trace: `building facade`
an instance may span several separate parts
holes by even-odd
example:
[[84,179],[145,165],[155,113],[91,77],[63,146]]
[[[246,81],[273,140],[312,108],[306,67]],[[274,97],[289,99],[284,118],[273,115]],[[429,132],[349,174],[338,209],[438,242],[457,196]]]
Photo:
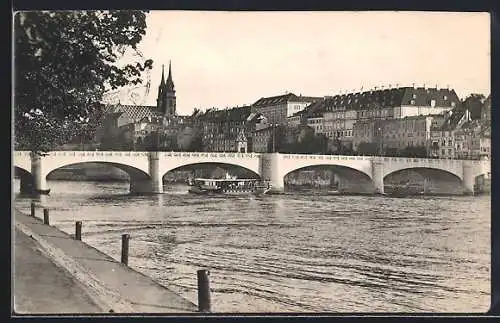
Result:
[[443,124],[445,117],[442,115],[426,115],[424,116],[412,116],[399,119],[386,119],[364,120],[359,121],[354,124],[353,133],[353,149],[357,150],[362,143],[372,143],[380,146],[382,151],[393,151],[402,150],[408,147],[423,147],[427,152],[431,139],[431,131],[433,124]]
[[267,121],[264,117],[257,113],[252,112],[250,106],[244,106],[221,110],[211,109],[197,114],[194,127],[200,129],[202,140],[202,144],[204,151],[224,152],[231,152],[252,151],[253,143],[253,138],[252,134],[255,130],[257,126]]
[[429,155],[434,158],[457,159],[491,159],[491,128],[488,121],[480,120],[472,120],[471,113],[467,110],[464,111],[454,110],[447,118],[441,126],[438,125],[432,129],[429,150]]
[[[460,101],[454,90],[446,89],[429,88],[401,87],[376,90],[325,97],[308,106],[302,111],[288,119],[295,124],[302,119],[298,116],[306,119],[306,123],[319,132],[334,140],[339,140],[346,146],[357,146],[361,141],[373,142],[373,135],[367,134],[374,131],[370,121],[377,120],[385,120],[411,118],[416,117],[418,121],[420,117],[442,115],[459,105]],[[400,130],[388,129],[388,146],[394,146],[396,135]],[[421,136],[412,140],[409,133],[408,138],[404,140],[404,144],[422,140]],[[359,123],[356,130],[358,138],[355,138],[355,123]],[[410,121],[402,122],[403,128]],[[392,127],[398,127],[399,123],[394,123]],[[322,125],[318,123],[322,115]],[[363,125],[364,120],[369,122]]]
[[256,101],[252,106],[252,111],[260,114],[266,117],[269,123],[280,124],[284,124],[288,121],[287,118],[302,110],[313,102],[315,102],[321,98],[313,97],[308,97],[300,95],[298,96],[292,93],[287,93],[289,94],[271,97],[264,97]]

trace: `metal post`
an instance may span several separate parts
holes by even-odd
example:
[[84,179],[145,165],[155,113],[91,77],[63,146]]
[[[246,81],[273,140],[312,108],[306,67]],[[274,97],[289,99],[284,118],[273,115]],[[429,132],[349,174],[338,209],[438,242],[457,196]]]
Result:
[[81,235],[82,223],[81,221],[77,221],[75,224],[75,240],[81,240]]
[[121,259],[121,263],[128,265],[129,244],[130,235],[128,234],[123,234],[122,237],[122,244]]
[[49,210],[45,208],[44,207],[44,212],[43,210],[44,216],[44,220],[43,220],[45,225],[50,225],[49,220]]
[[198,302],[199,312],[211,312],[211,300],[209,278],[209,270],[197,270],[198,290]]
[[31,202],[31,216],[34,217],[35,217],[35,202]]

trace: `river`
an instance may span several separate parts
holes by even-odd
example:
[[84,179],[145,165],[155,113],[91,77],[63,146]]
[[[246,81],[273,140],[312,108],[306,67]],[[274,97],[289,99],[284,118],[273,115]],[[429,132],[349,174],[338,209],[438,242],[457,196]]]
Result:
[[[121,233],[131,234],[129,265],[197,304],[196,270],[209,268],[212,293],[212,309],[217,312],[486,312],[490,305],[490,196],[417,197],[396,199],[365,196],[276,195],[259,197],[201,197],[188,194],[186,186],[172,186],[166,194],[150,196],[128,196],[129,183],[49,181],[50,195],[41,197],[41,203],[51,209],[51,224],[69,233],[74,233],[74,221],[83,220],[83,241],[120,260]],[[15,206],[28,214],[31,199],[16,195]],[[14,183],[15,192],[19,192],[19,180]]]

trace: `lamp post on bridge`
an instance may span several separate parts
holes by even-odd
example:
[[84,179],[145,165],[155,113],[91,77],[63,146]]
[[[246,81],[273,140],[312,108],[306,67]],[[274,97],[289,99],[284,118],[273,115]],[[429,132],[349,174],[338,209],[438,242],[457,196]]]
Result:
[[382,107],[380,104],[376,103],[377,109],[378,112],[376,117],[375,128],[377,132],[378,150],[378,154],[379,156],[383,156],[384,152],[383,151],[383,136]]

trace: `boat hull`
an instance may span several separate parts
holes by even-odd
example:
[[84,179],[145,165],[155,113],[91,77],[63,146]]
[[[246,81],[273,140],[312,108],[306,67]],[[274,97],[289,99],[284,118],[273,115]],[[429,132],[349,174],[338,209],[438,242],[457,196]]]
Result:
[[270,189],[260,189],[246,190],[230,189],[212,190],[208,190],[201,188],[196,187],[192,187],[187,191],[192,194],[203,195],[232,195],[236,196],[247,195],[263,195],[269,192]]

